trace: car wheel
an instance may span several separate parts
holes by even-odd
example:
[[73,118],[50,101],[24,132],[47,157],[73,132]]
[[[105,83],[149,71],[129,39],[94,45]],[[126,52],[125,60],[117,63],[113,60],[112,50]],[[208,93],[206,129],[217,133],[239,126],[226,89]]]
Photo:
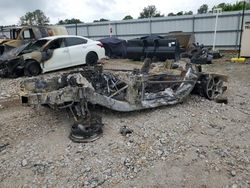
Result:
[[97,64],[98,58],[97,54],[94,52],[89,52],[86,57],[86,64],[92,66]]
[[33,61],[28,61],[25,65],[24,72],[26,76],[36,76],[40,74],[41,72],[41,68],[38,62],[31,60]]
[[201,94],[207,98],[207,99],[212,100],[216,99],[219,96],[223,93],[223,80],[218,77],[208,76],[207,76],[203,78],[201,83],[202,85],[203,94]]

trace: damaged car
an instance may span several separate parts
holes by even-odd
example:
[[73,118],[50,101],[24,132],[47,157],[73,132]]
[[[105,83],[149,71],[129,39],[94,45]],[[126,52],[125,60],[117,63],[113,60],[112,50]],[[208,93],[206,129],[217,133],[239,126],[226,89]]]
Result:
[[9,58],[5,58],[4,60],[0,60],[0,77],[15,77],[23,75],[30,76],[35,76],[43,73],[66,68],[87,64],[92,66],[96,64],[98,60],[99,60],[105,57],[105,51],[101,42],[95,41],[84,37],[76,36],[72,36],[67,35],[63,36],[56,36],[48,37],[40,39],[33,43],[31,43],[21,50],[19,50],[17,54]]
[[146,58],[141,69],[127,70],[119,70],[111,69],[105,70],[101,65],[84,67],[81,71],[77,71],[55,76],[47,79],[38,77],[26,80],[21,83],[21,97],[22,103],[37,106],[43,105],[51,107],[53,109],[67,109],[72,115],[76,122],[72,127],[70,137],[74,141],[79,142],[92,141],[98,138],[102,131],[102,124],[100,118],[96,118],[89,109],[89,104],[98,105],[117,111],[124,112],[135,111],[180,103],[184,101],[191,93],[195,93],[207,98],[213,100],[222,95],[225,90],[223,83],[227,80],[227,76],[213,73],[205,73],[201,71],[201,67],[190,63],[180,63],[173,66],[167,66],[163,63],[152,63],[153,60]]
[[4,33],[8,32],[9,36],[10,37],[1,37],[0,35],[0,56],[4,53],[14,48],[20,47],[22,45],[38,39],[50,36],[59,35],[66,35],[68,34],[67,29],[63,26],[17,26],[19,27],[14,27],[8,28]]

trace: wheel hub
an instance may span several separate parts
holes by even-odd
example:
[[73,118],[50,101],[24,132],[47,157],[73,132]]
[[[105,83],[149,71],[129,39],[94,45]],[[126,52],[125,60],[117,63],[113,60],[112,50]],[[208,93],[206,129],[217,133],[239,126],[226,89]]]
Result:
[[83,143],[92,142],[96,140],[102,136],[103,131],[102,129],[103,125],[101,121],[100,117],[96,118],[91,118],[91,121],[84,121],[81,123],[75,123],[71,128],[71,132],[69,136],[70,139],[74,142]]
[[223,93],[223,82],[220,78],[216,77],[209,77],[207,80],[205,91],[206,96],[207,98],[212,100],[213,99],[214,99]]

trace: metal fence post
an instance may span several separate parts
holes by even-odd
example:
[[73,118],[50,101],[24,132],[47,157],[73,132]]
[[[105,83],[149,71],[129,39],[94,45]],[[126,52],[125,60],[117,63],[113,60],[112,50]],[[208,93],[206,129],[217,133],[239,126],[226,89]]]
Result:
[[215,19],[215,28],[214,33],[213,46],[212,50],[215,51],[216,39],[217,30],[218,22],[219,14],[223,13],[222,12],[222,8],[215,8],[214,10],[213,8],[213,13],[216,14]]
[[241,27],[240,34],[239,47],[238,58],[240,58],[241,48],[242,39],[242,35],[243,31],[244,23],[245,9],[246,1],[244,1],[242,14]]
[[238,49],[239,39],[240,23],[241,15],[241,13],[239,13],[238,16],[238,23],[236,36],[236,40],[235,49]]
[[76,22],[75,25],[75,35],[78,35],[78,26]]
[[192,32],[194,35],[195,31],[195,16],[193,16],[192,19]]
[[115,36],[117,37],[118,36],[117,33],[117,23],[115,21],[114,25],[115,23]]
[[149,34],[152,35],[152,25],[151,27],[152,23],[151,25],[152,21],[151,19],[152,17],[150,15],[149,20]]
[[91,37],[89,35],[89,25],[86,25],[87,35],[87,37]]

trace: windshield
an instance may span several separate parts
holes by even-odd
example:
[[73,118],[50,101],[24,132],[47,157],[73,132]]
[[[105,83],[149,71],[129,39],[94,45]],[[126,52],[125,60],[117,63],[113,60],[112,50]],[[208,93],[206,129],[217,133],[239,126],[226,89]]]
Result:
[[41,49],[49,40],[41,39],[43,40],[39,40],[35,42],[29,44],[22,52],[22,54],[29,53],[35,51],[40,51]]
[[34,51],[39,50],[49,41],[44,39],[43,40],[39,40],[29,45],[25,50],[30,50]]

